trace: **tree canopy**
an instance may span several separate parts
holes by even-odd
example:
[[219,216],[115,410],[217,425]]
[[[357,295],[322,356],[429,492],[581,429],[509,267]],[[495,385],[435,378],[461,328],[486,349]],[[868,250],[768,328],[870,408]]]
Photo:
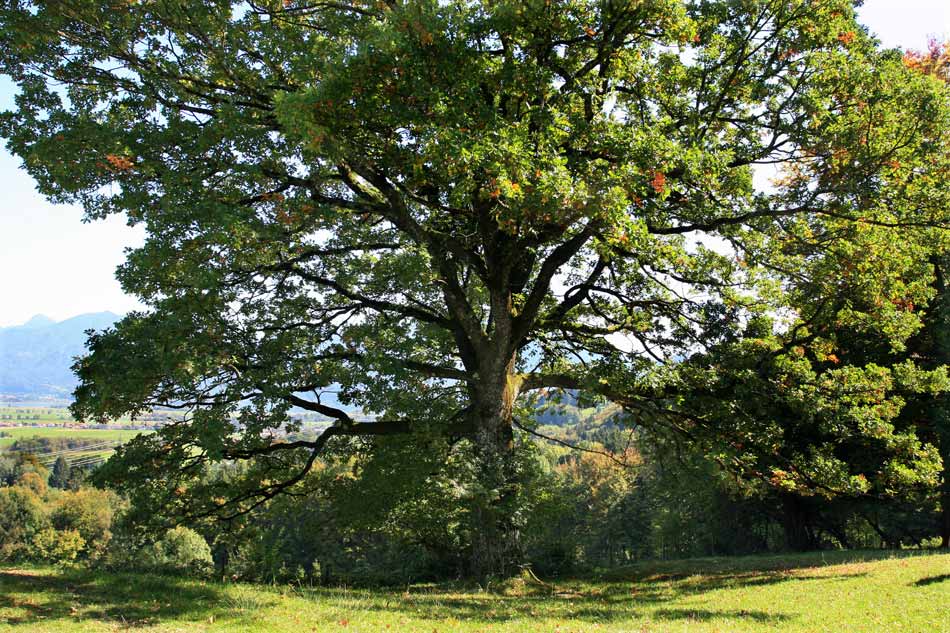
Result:
[[[919,307],[932,296],[929,252],[947,219],[948,111],[945,85],[907,67],[899,52],[883,50],[857,22],[848,0],[217,1],[4,1],[0,10],[0,70],[19,84],[16,110],[2,114],[0,131],[48,198],[83,204],[90,220],[120,213],[146,228],[147,240],[118,271],[123,286],[150,306],[90,340],[91,354],[78,363],[77,415],[96,419],[163,406],[187,410],[185,419],[120,450],[110,466],[127,488],[161,498],[169,511],[191,516],[233,516],[299,483],[324,449],[349,450],[345,437],[363,437],[380,447],[388,435],[412,433],[421,440],[399,462],[404,471],[436,469],[446,446],[470,440],[482,487],[474,494],[484,530],[472,558],[476,571],[502,570],[517,557],[515,429],[527,425],[518,408],[533,391],[567,389],[613,400],[638,424],[722,438],[744,424],[729,401],[756,402],[750,376],[774,386],[784,371],[804,376],[814,392],[788,394],[804,408],[863,410],[882,423],[845,428],[888,435],[889,412],[873,408],[892,370],[841,366],[814,385],[811,366],[835,364],[840,351],[830,327],[857,327],[896,347],[920,327]],[[278,441],[293,406],[327,415],[334,424],[314,440]],[[241,481],[207,482],[199,477],[208,463],[252,459]],[[738,430],[757,441],[768,418]],[[376,415],[373,422],[355,420],[354,408]],[[855,380],[872,395],[848,395]]]

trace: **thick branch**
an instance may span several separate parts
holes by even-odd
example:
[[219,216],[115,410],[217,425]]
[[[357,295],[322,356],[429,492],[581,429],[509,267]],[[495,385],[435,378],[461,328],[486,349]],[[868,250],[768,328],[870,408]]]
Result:
[[520,313],[513,323],[512,340],[515,348],[535,324],[539,310],[550,289],[550,284],[557,271],[575,255],[599,229],[599,223],[592,219],[584,228],[570,239],[556,247],[543,263],[531,290]]

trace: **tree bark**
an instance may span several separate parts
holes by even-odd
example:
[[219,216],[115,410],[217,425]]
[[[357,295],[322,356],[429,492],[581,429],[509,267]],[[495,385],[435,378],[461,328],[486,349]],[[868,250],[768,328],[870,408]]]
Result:
[[488,372],[484,381],[475,388],[473,413],[475,432],[473,438],[478,481],[478,491],[473,501],[472,516],[472,547],[470,561],[470,573],[486,584],[490,579],[511,575],[523,560],[523,551],[518,514],[521,490],[515,453],[512,419],[512,408],[518,392],[517,379],[513,372],[514,360],[501,364],[501,371]]

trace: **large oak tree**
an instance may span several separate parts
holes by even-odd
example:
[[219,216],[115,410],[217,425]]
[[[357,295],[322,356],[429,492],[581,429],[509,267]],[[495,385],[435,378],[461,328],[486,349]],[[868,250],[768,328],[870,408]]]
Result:
[[[15,111],[3,114],[1,131],[45,194],[55,201],[82,203],[90,220],[120,213],[146,228],[147,240],[118,272],[123,285],[151,308],[90,339],[91,354],[78,364],[77,414],[100,418],[167,405],[187,411],[184,420],[136,442],[113,458],[127,485],[162,497],[171,513],[232,516],[301,482],[322,451],[342,438],[416,433],[420,455],[437,442],[471,441],[481,482],[471,568],[478,573],[505,571],[518,558],[518,526],[510,510],[518,476],[513,447],[518,398],[538,389],[574,389],[611,398],[642,424],[666,423],[687,433],[703,419],[687,408],[694,375],[678,372],[679,360],[741,335],[758,314],[773,314],[789,348],[821,312],[878,323],[887,336],[907,336],[915,319],[901,304],[920,269],[912,254],[893,249],[888,264],[851,267],[872,309],[861,313],[830,298],[801,311],[787,296],[813,282],[835,291],[819,254],[859,226],[874,227],[878,248],[895,232],[943,223],[948,199],[940,186],[948,112],[938,83],[905,69],[899,54],[880,50],[855,21],[847,0],[533,0],[529,1],[93,0],[33,2],[5,0],[0,11],[0,68],[21,86]],[[334,423],[316,440],[276,441],[293,406],[323,414]],[[244,480],[221,487],[201,479],[207,464],[226,460],[253,460]],[[354,406],[377,415],[373,422],[354,420]]]

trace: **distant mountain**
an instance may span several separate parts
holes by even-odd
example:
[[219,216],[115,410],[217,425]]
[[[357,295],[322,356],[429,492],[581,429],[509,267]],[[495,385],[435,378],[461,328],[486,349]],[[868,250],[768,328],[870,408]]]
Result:
[[112,312],[101,312],[80,315],[58,323],[40,314],[19,326],[0,328],[0,395],[55,397],[67,397],[77,383],[70,369],[75,357],[85,352],[86,330],[102,330],[114,324],[120,317]]
[[[56,322],[44,315],[37,314],[28,321],[20,326],[19,329],[35,329],[55,325]],[[14,328],[6,328],[10,330]]]

